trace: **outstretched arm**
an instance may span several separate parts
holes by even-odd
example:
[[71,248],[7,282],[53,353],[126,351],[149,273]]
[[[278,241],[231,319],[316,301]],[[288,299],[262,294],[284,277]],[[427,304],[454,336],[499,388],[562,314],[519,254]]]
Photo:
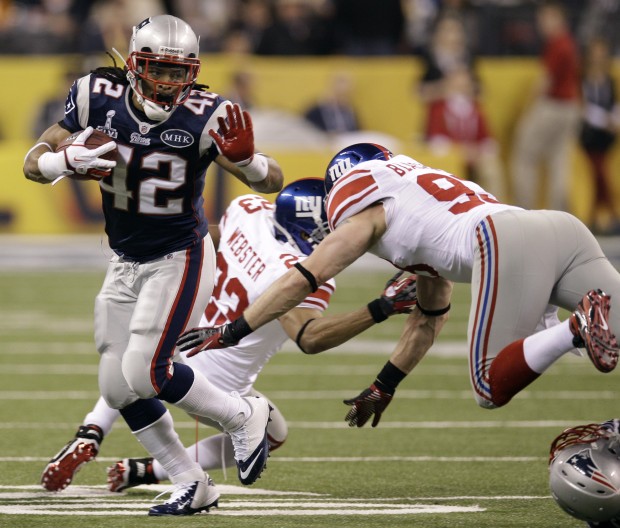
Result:
[[352,407],[344,419],[352,426],[362,427],[374,415],[372,427],[377,427],[383,412],[393,397],[398,385],[415,367],[428,351],[447,320],[452,288],[451,282],[441,278],[431,278],[418,276],[418,304],[409,317],[395,349],[374,382],[357,396],[343,402]]
[[[302,265],[298,263],[274,283],[253,303],[247,308],[243,315],[234,321],[221,327],[210,329],[202,342],[188,353],[190,357],[204,350],[227,347],[235,344],[258,328],[279,317],[298,305],[309,293],[344,269],[366,252],[385,231],[385,223],[383,206],[379,204],[367,209],[345,221],[333,232],[326,237]],[[176,344],[183,348],[187,343],[184,333]]]
[[383,321],[392,315],[411,312],[417,301],[416,292],[416,279],[414,275],[402,278],[402,272],[397,274],[389,280],[380,296],[366,305],[352,312],[334,315],[322,315],[321,311],[304,308],[294,308],[279,318],[281,324],[285,331],[305,354],[315,354],[337,346],[348,341],[373,325]]

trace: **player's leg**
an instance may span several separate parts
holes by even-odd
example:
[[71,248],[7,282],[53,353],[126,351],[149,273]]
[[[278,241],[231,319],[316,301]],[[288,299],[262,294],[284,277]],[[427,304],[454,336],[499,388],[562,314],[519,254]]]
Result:
[[172,362],[178,335],[187,328],[198,324],[212,291],[215,268],[215,255],[210,237],[206,237],[203,246],[172,254],[171,258],[141,265],[139,275],[145,278],[131,323],[131,337],[123,362],[123,373],[133,390],[142,398],[156,397],[177,406],[190,414],[210,418],[220,423],[231,436],[235,449],[240,481],[245,484],[253,483],[264,467],[269,452],[265,429],[269,419],[269,404],[264,398],[242,398],[237,394],[225,393],[212,384],[200,373],[180,362]]
[[94,460],[100,449],[101,442],[111,429],[113,424],[120,415],[118,410],[112,409],[107,405],[104,399],[100,397],[93,408],[85,417],[74,437],[48,462],[42,474],[41,483],[44,488],[49,491],[59,491],[66,488],[72,481],[75,475],[84,464]]
[[[160,481],[169,479],[168,473],[159,461],[151,457],[147,458],[127,458],[119,461],[108,468],[108,488],[112,491],[120,491],[135,486],[147,484],[154,484]],[[230,436],[226,433],[218,433],[201,440],[197,443],[186,448],[188,455],[199,463],[203,470],[224,469],[235,465],[234,450]],[[268,400],[272,407],[271,420],[266,428],[269,441],[270,452],[278,448],[286,441],[288,430],[285,418],[274,403]],[[221,430],[221,424],[207,418],[198,418],[202,424]],[[266,397],[252,388],[251,395]]]
[[[99,372],[99,383],[102,394],[110,405],[118,409],[135,436],[150,454],[161,456],[164,464],[169,467],[173,482],[178,479],[179,483],[170,501],[151,509],[152,514],[190,514],[207,508],[216,502],[219,495],[215,487],[211,486],[199,466],[186,456],[185,449],[173,429],[172,421],[161,401],[152,399],[140,399],[125,377],[124,364],[131,340],[130,329],[135,316],[142,316],[137,303],[143,283],[148,280],[150,269],[137,264],[124,262],[118,258],[114,258],[104,284],[95,304],[95,337],[101,356]],[[152,350],[156,349],[158,341],[154,338],[153,342],[144,343]],[[192,495],[187,501],[185,495]]]
[[[562,212],[548,211],[531,211],[533,212],[495,215],[491,221],[495,229],[499,264],[496,278],[491,280],[502,293],[495,305],[492,324],[487,328],[488,338],[482,346],[490,360],[488,367],[488,385],[490,392],[490,406],[502,406],[533,381],[561,356],[574,348],[574,333],[571,329],[570,319],[537,333],[535,321],[541,317],[541,306],[549,301],[554,304],[559,303],[556,292],[557,286],[579,260],[575,256],[582,251],[584,260],[589,262],[599,260],[599,254],[588,249],[584,250],[582,237],[575,236],[574,217]],[[481,330],[480,324],[475,332]],[[578,287],[585,288],[583,283]]]

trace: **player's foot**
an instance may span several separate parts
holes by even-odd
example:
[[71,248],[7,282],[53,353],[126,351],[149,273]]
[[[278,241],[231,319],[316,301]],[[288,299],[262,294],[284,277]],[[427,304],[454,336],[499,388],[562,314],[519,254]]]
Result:
[[153,516],[191,515],[203,511],[208,511],[212,507],[217,507],[220,494],[217,489],[211,478],[207,477],[204,481],[197,481],[185,483],[181,483],[174,486],[170,499],[162,504],[150,508],[148,515]]
[[270,420],[271,407],[265,398],[252,396],[245,398],[253,412],[237,430],[228,431],[233,444],[239,479],[242,484],[251,485],[257,480],[264,469],[269,455],[269,445],[267,433],[267,425]]
[[615,336],[609,327],[608,318],[610,307],[610,297],[599,289],[589,291],[578,304],[577,309],[570,315],[569,324],[573,337],[573,345],[579,348],[585,348],[591,361],[598,370],[605,373],[610,372],[615,368],[618,362],[619,347]]
[[97,425],[87,425],[85,426],[80,426],[74,438],[67,443],[60,452],[59,452],[49,461],[42,474],[41,483],[44,488],[49,491],[60,491],[64,489],[71,483],[74,476],[78,472],[82,465],[95,459],[98,453],[100,445],[103,440],[103,432]]
[[158,484],[159,480],[155,476],[153,470],[153,457],[141,458],[136,459],[128,458],[118,461],[107,469],[107,482],[109,491],[114,492],[120,492],[126,489],[140,485],[147,484]]

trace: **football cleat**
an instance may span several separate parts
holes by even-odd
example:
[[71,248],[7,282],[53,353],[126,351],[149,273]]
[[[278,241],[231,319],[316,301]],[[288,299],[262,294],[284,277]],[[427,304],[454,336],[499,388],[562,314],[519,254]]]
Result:
[[160,505],[151,507],[147,515],[152,516],[161,516],[192,515],[202,511],[208,511],[212,507],[217,507],[220,494],[211,478],[207,477],[204,481],[197,481],[177,484],[172,489],[171,497],[167,501]]
[[147,484],[158,484],[159,480],[155,476],[153,470],[153,457],[135,459],[127,458],[116,462],[113,466],[108,467],[107,472],[107,482],[109,491],[114,492],[120,492],[126,489],[140,485]]
[[617,366],[619,349],[617,341],[608,324],[608,318],[610,307],[610,297],[599,289],[589,291],[579,303],[576,309],[569,318],[569,325],[573,336],[573,345],[578,348],[585,348],[590,359],[598,370],[605,373],[611,372]]
[[98,426],[90,424],[85,426],[80,426],[74,438],[67,443],[47,464],[42,474],[41,481],[42,486],[48,491],[60,491],[66,488],[72,481],[75,475],[84,464],[95,459],[98,453],[100,445],[103,440],[103,432]]
[[238,470],[238,478],[243,485],[251,485],[257,480],[266,466],[267,459],[269,455],[269,444],[267,432],[267,426],[270,420],[271,407],[266,399],[261,397],[247,397],[246,400],[252,409],[252,413],[241,426],[232,431],[228,431],[234,447],[235,459]]

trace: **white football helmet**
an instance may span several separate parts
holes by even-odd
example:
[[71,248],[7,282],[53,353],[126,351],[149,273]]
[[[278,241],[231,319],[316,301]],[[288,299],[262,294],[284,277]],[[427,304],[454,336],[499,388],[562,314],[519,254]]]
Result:
[[606,523],[605,526],[620,526],[620,435],[611,427],[607,426],[611,421],[604,424],[591,424],[567,429],[552,442],[550,454],[550,485],[552,496],[561,508],[574,517],[592,523]]
[[134,27],[129,46],[129,56],[126,63],[128,70],[127,77],[140,105],[150,119],[161,121],[165,119],[181,104],[186,100],[197,78],[200,69],[199,48],[199,40],[189,25],[182,20],[170,15],[159,15],[146,19]]

